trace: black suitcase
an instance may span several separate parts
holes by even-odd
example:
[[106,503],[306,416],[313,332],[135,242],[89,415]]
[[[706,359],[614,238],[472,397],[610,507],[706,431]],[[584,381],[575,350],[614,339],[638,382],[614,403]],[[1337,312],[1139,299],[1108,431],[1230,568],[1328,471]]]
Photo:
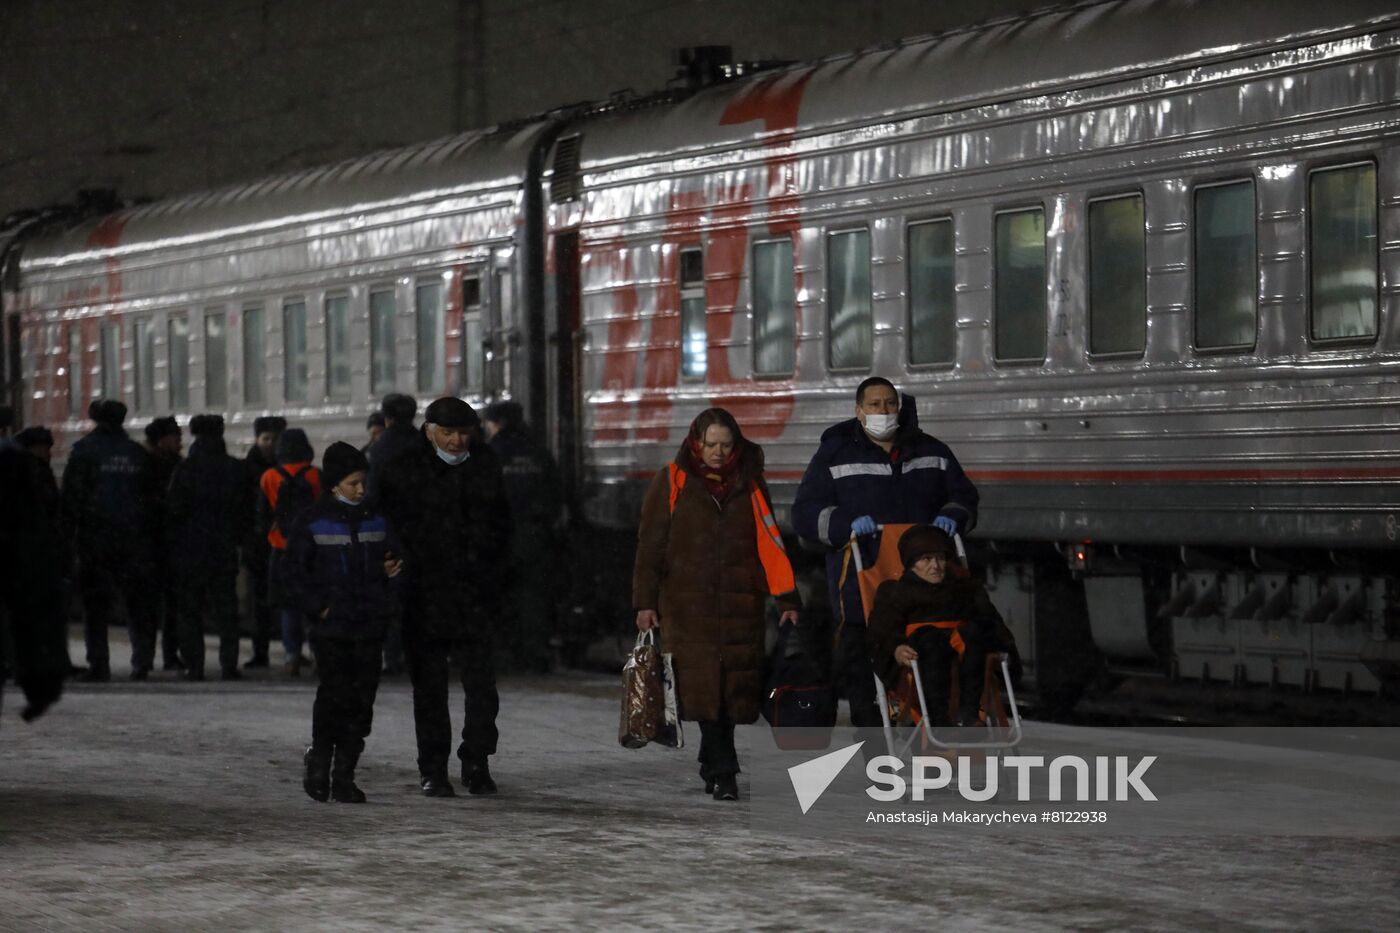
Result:
[[777,641],[770,656],[762,713],[773,729],[775,743],[782,750],[815,750],[828,748],[837,713],[836,693],[826,673],[805,647],[805,632],[799,632],[792,638],[795,626],[780,626]]

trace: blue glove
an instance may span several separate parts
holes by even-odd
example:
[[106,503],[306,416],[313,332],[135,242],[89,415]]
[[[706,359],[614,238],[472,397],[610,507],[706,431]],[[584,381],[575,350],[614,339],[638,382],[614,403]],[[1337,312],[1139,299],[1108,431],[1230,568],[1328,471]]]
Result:
[[869,535],[873,534],[878,530],[877,525],[873,518],[868,515],[857,517],[852,523],[851,528],[852,532],[857,535]]
[[956,521],[946,516],[939,516],[934,519],[933,525],[944,532],[951,537],[957,536],[958,528]]

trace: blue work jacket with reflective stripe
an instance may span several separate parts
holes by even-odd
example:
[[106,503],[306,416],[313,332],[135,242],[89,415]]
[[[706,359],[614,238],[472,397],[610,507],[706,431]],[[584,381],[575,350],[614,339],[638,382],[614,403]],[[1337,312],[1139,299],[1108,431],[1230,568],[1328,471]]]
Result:
[[385,575],[384,564],[387,554],[403,554],[387,520],[364,506],[348,507],[328,493],[299,516],[290,535],[285,560],[279,567],[289,604],[308,615],[313,636],[344,639],[382,638],[400,603],[393,582]]
[[853,574],[848,574],[847,585],[838,592],[843,560],[841,549],[850,538],[852,521],[868,514],[877,524],[906,523],[931,524],[936,517],[945,516],[957,522],[960,534],[975,527],[979,496],[949,446],[918,429],[911,397],[905,396],[893,456],[869,439],[859,421],[853,418],[827,429],[799,487],[792,512],[793,526],[801,538],[828,547],[827,564],[829,595],[838,621],[844,618],[847,624],[864,625],[864,616]]

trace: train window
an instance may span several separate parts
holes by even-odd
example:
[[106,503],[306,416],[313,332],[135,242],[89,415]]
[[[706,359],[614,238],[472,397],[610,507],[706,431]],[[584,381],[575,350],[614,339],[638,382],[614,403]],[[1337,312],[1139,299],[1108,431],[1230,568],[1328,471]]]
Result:
[[111,399],[120,399],[122,394],[120,366],[120,325],[116,322],[106,322],[101,325],[100,338],[101,366],[101,397]]
[[795,338],[795,297],[793,263],[793,245],[790,238],[756,243],[753,249],[752,276],[752,307],[754,322],[754,373],[761,375],[786,375],[794,372],[796,355]]
[[1039,362],[1045,358],[1047,305],[1046,282],[1046,240],[1043,208],[999,213],[995,220],[995,356],[998,361]]
[[266,373],[265,358],[266,344],[264,307],[251,306],[243,309],[242,323],[243,377],[243,401],[250,406],[262,406],[266,401],[265,382]]
[[1124,196],[1091,201],[1088,208],[1089,240],[1089,345],[1092,354],[1140,354],[1145,348],[1146,324],[1146,236],[1144,203],[1142,195]]
[[679,265],[679,284],[681,327],[682,375],[687,378],[703,378],[707,370],[707,335],[705,293],[702,249],[695,248],[681,250]]
[[956,322],[953,231],[952,221],[947,219],[910,225],[908,229],[909,283],[909,326],[908,339],[909,363],[916,365],[950,365],[955,361],[956,345]]
[[303,402],[307,400],[309,387],[307,341],[307,317],[305,300],[297,299],[283,302],[283,337],[284,393],[285,400],[289,402]]
[[464,308],[470,309],[481,305],[481,279],[477,276],[464,277],[462,284],[462,303]]
[[190,406],[189,399],[189,319],[183,315],[169,317],[168,326],[170,406],[176,410],[188,410]]
[[227,405],[228,360],[226,318],[222,310],[206,310],[204,316],[205,404],[212,408],[221,408]]
[[370,320],[371,383],[372,392],[376,395],[393,391],[395,387],[396,363],[394,318],[395,312],[395,293],[389,289],[371,291],[369,304]]
[[829,362],[832,369],[867,369],[872,365],[873,327],[870,271],[870,241],[868,229],[830,234],[828,238],[828,342]]
[[1194,198],[1194,316],[1195,346],[1202,350],[1247,349],[1255,345],[1257,330],[1257,281],[1255,192],[1252,181],[1242,181],[1197,188]]
[[444,290],[443,281],[439,279],[420,282],[415,290],[417,353],[417,387],[420,392],[435,392],[441,389],[445,382],[445,362],[444,345],[445,335],[443,302]]
[[83,360],[81,326],[76,323],[68,325],[67,338],[68,411],[70,418],[76,418],[82,415]]
[[1378,331],[1378,245],[1376,165],[1366,164],[1324,169],[1313,172],[1309,178],[1309,223],[1311,332],[1312,340],[1374,340]]
[[348,295],[328,296],[325,301],[324,320],[326,355],[326,393],[328,397],[342,398],[351,395],[350,305]]

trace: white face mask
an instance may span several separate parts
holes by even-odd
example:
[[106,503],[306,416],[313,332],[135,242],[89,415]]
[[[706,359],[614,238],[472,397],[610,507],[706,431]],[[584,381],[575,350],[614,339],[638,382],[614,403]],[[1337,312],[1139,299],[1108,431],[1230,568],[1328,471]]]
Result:
[[353,501],[339,494],[333,492],[334,498],[339,502],[349,507],[355,507],[359,505],[360,501]]
[[454,466],[463,463],[469,456],[469,451],[464,450],[461,454],[454,455],[435,447],[435,451],[438,457],[444,462]]
[[898,414],[877,414],[865,413],[864,429],[869,436],[876,440],[886,440],[893,436],[897,429]]

